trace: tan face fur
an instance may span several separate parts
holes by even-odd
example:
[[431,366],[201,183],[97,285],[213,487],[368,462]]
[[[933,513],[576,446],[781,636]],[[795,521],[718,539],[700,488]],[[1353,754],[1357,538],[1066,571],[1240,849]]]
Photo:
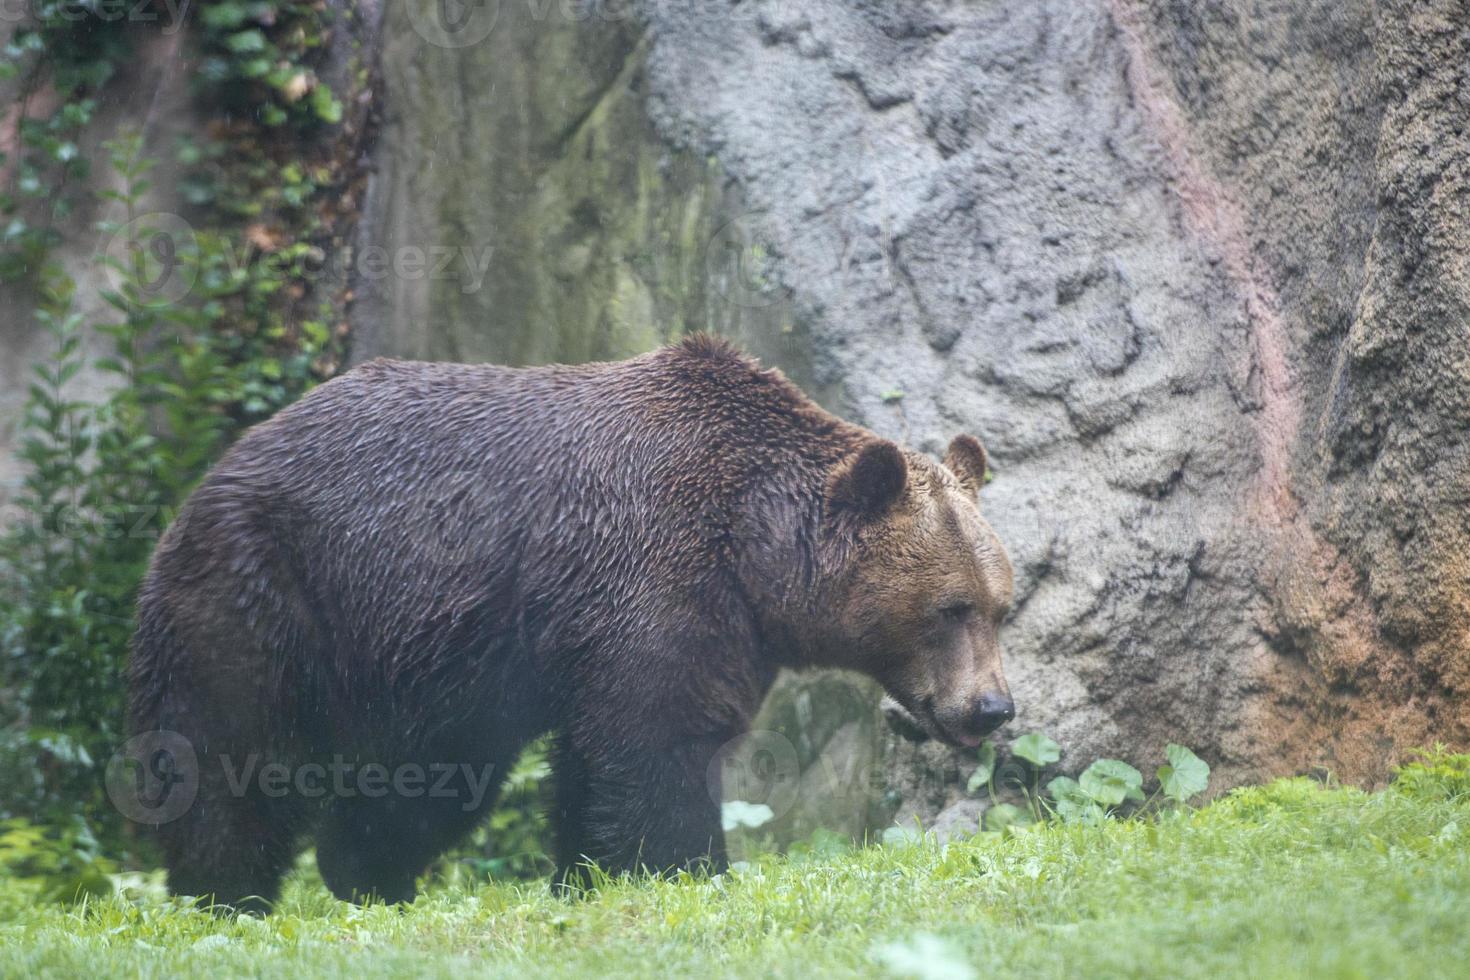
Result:
[[864,458],[835,473],[828,493],[835,506],[856,512],[858,541],[834,595],[838,634],[835,651],[844,666],[873,675],[929,734],[951,744],[972,746],[1013,716],[1014,709],[1003,673],[997,631],[1013,597],[1012,570],[1006,552],[978,508],[978,490],[984,481],[986,454],[971,436],[956,437],[941,467],[917,453],[900,454],[892,443],[879,442],[861,452]]

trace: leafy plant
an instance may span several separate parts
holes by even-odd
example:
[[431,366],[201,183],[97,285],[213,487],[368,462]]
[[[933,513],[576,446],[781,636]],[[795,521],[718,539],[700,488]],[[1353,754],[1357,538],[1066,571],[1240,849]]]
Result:
[[[101,798],[99,769],[121,738],[123,662],[133,627],[133,601],[154,543],[170,515],[236,431],[292,401],[315,380],[314,362],[331,340],[325,326],[309,319],[292,333],[277,324],[267,298],[278,285],[281,267],[264,262],[237,268],[221,237],[206,235],[156,251],[151,244],[163,233],[137,214],[152,163],[142,157],[140,137],[131,133],[107,144],[110,164],[120,179],[120,189],[107,192],[121,213],[101,230],[121,245],[101,258],[115,287],[102,293],[113,317],[88,325],[73,309],[74,284],[50,268],[42,277],[38,321],[54,342],[51,357],[35,366],[20,438],[27,473],[16,501],[27,517],[0,541],[0,560],[8,587],[0,597],[1,678],[14,695],[0,704],[10,735],[0,741],[0,774],[17,777],[6,810],[51,822],[82,814],[106,837],[116,829],[116,816]],[[116,379],[106,396],[91,404],[69,396],[69,384],[86,367]],[[191,277],[193,291],[178,299],[158,293],[158,285],[174,273]],[[88,332],[109,342],[108,354],[88,364],[82,352]],[[249,318],[258,327],[248,333],[220,328],[232,318]],[[25,780],[26,761],[43,779]]]
[[1059,761],[1061,754],[1060,746],[1053,740],[1043,734],[1034,732],[1016,738],[1012,744],[1012,754],[1029,762],[1038,769]]
[[550,777],[549,746],[544,739],[528,747],[508,773],[498,801],[490,819],[473,833],[468,844],[440,861],[441,873],[455,866],[469,871],[473,877],[484,879],[529,879],[548,873],[554,865],[549,855],[551,830],[547,814],[550,802]]
[[[185,171],[180,191],[198,228],[182,241],[139,215],[153,165],[136,134],[103,145],[120,188],[98,193],[113,205],[103,235],[128,245],[102,258],[112,284],[108,315],[85,323],[73,306],[74,285],[49,260],[60,222],[73,214],[94,163],[82,152],[103,88],[150,30],[177,26],[156,6],[139,19],[95,3],[68,4],[41,0],[0,48],[0,78],[15,95],[17,138],[10,156],[0,155],[0,278],[32,280],[39,301],[33,315],[52,341],[52,354],[36,366],[18,440],[27,474],[16,501],[25,515],[0,537],[0,815],[22,815],[60,827],[81,816],[103,840],[125,847],[96,776],[120,736],[122,673],[136,588],[157,535],[188,491],[238,431],[288,404],[337,365],[333,303],[311,287],[334,209],[322,205],[339,148],[334,141],[301,142],[342,119],[343,102],[316,74],[338,8],[308,0],[210,0],[194,9],[192,31],[203,61],[196,80],[214,117],[202,136],[182,139],[176,154]],[[114,382],[106,396],[86,403],[75,398],[73,383],[86,370]],[[172,273],[188,278],[185,296],[163,296],[156,287]],[[244,215],[256,222],[249,228],[212,229],[210,220],[236,221]],[[111,347],[104,358],[85,357],[100,336]],[[180,248],[159,254],[146,247],[159,242]]]
[[1168,763],[1157,770],[1157,777],[1163,794],[1181,805],[1207,789],[1210,770],[1209,766],[1185,746],[1171,743],[1165,747]]
[[[317,64],[328,49],[337,6],[293,0],[215,0],[169,12],[181,16],[197,8],[191,27],[202,58],[194,80],[217,117],[204,144],[187,139],[178,156],[188,169],[180,185],[184,200],[234,216],[260,215],[275,207],[296,211],[302,226],[316,221],[308,206],[331,176],[327,165],[304,166],[300,139],[343,121],[344,103],[318,75]],[[27,7],[30,16],[0,49],[0,82],[12,80],[16,94],[18,153],[13,161],[0,154],[0,171],[10,175],[0,190],[0,278],[34,277],[59,239],[54,224],[74,211],[91,164],[81,150],[82,136],[95,115],[98,97],[119,66],[136,56],[134,45],[150,29],[178,28],[157,10],[135,18],[148,5],[122,12],[104,3],[42,0]],[[43,90],[56,97],[35,98]]]
[[996,769],[997,753],[993,743],[987,740],[979,747],[977,764],[967,783],[967,792],[974,796],[981,790],[990,787],[995,775]]
[[1048,781],[1047,791],[1051,799],[1051,808],[1062,821],[1068,823],[1095,823],[1104,819],[1108,815],[1101,804],[1084,792],[1079,782],[1069,777],[1060,776]]
[[43,901],[71,901],[84,896],[104,896],[112,893],[113,887],[109,876],[115,869],[114,863],[101,856],[98,843],[84,822],[76,821],[64,826],[41,827],[19,817],[0,821],[0,873],[34,888],[36,896]]
[[1012,827],[1028,825],[1035,822],[1028,810],[1014,804],[1006,803],[999,803],[991,806],[984,814],[984,828],[989,831],[995,831],[1002,832]]
[[1414,750],[1410,755],[1410,760],[1396,770],[1394,786],[1401,793],[1425,801],[1458,800],[1470,797],[1470,754],[1450,752],[1442,743],[1429,748]]
[[[0,165],[10,163],[8,180],[0,189],[0,279],[16,279],[44,268],[47,253],[59,238],[53,223],[68,216],[75,208],[74,186],[89,173],[89,162],[79,150],[80,137],[96,111],[95,95],[113,74],[117,64],[127,57],[128,44],[119,30],[93,30],[97,25],[77,5],[48,1],[28,5],[28,20],[17,26],[0,50],[0,82],[14,79],[16,83],[18,153],[13,161],[0,152]],[[41,109],[43,101],[34,97],[47,84],[58,97],[54,108]]]
[[[1062,753],[1059,744],[1040,732],[1030,732],[1011,741],[1010,756],[1024,764],[1019,772],[998,767],[996,746],[987,740],[977,751],[977,764],[966,786],[971,796],[987,790],[991,803],[984,816],[985,830],[1003,831],[1054,817],[1068,823],[1094,823],[1105,819],[1127,804],[1136,804],[1135,812],[1148,809],[1160,796],[1182,806],[1208,787],[1209,766],[1185,746],[1170,743],[1165,750],[1167,763],[1157,768],[1158,791],[1147,799],[1143,793],[1143,775],[1129,763],[1113,759],[1098,759],[1085,768],[1077,778],[1059,775],[1047,781],[1044,797],[1039,788],[1041,771],[1060,760]],[[1021,794],[1024,805],[1001,801],[998,789],[1013,789]]]
[[317,77],[312,62],[330,40],[329,27],[332,10],[328,5],[287,0],[216,0],[201,7],[199,25],[200,43],[205,54],[200,71],[200,83],[210,88],[213,102],[254,116],[267,126],[330,124],[340,121],[343,107],[329,87]]
[[1144,802],[1142,790],[1142,775],[1137,769],[1122,761],[1110,759],[1101,759],[1094,762],[1084,770],[1078,780],[1081,791],[1094,801],[1106,807],[1117,807],[1125,801]]

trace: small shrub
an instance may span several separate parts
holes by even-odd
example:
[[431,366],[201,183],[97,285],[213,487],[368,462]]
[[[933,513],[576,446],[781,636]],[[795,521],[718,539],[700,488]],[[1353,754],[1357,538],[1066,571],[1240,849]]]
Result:
[[1413,750],[1411,761],[1397,769],[1393,785],[1397,791],[1415,799],[1427,801],[1451,801],[1470,796],[1470,754],[1454,753],[1441,744],[1430,748]]
[[[1185,746],[1170,743],[1165,750],[1166,763],[1156,770],[1158,788],[1152,796],[1145,796],[1143,775],[1138,769],[1120,760],[1098,759],[1085,768],[1077,779],[1059,775],[1046,782],[1044,796],[1039,785],[1044,768],[1059,761],[1063,752],[1057,742],[1037,731],[1014,738],[1009,751],[1021,769],[999,767],[996,745],[986,740],[978,749],[976,766],[966,787],[971,796],[986,790],[992,803],[984,815],[984,830],[1005,831],[1054,818],[1067,823],[1096,823],[1122,812],[1129,803],[1133,814],[1158,807],[1163,799],[1181,807],[1208,788],[1210,766]],[[1021,794],[1023,805],[1000,801],[998,790],[1013,789]]]
[[35,889],[36,896],[44,901],[73,901],[83,896],[104,896],[112,893],[113,885],[109,876],[115,869],[113,863],[101,856],[99,845],[84,821],[75,820],[67,824],[42,827],[21,818],[0,821],[0,873]]
[[475,830],[467,844],[440,860],[438,873],[453,876],[456,871],[468,871],[473,878],[524,880],[544,875],[553,870],[554,864],[550,856],[551,828],[547,815],[551,801],[551,771],[548,740],[542,739],[525,749],[507,775],[505,784],[488,821]]
[[[223,239],[204,235],[169,257],[191,271],[197,285],[184,302],[155,296],[156,264],[142,244],[101,259],[116,287],[102,294],[113,312],[108,321],[87,324],[73,309],[74,283],[52,268],[40,276],[37,318],[54,343],[50,358],[35,366],[19,440],[27,472],[15,502],[25,515],[0,541],[0,690],[0,786],[7,814],[46,822],[83,817],[97,834],[125,848],[119,817],[103,799],[101,769],[122,738],[125,657],[133,627],[135,595],[157,537],[195,483],[238,431],[297,398],[314,380],[311,363],[329,341],[327,329],[308,320],[293,336],[275,328],[263,301],[284,279],[281,268],[263,261],[236,268]],[[151,163],[140,156],[141,140],[135,133],[106,144],[121,190],[105,192],[121,206],[121,220],[101,229],[131,244],[151,241],[137,213]],[[88,330],[110,341],[110,352],[89,366],[117,380],[109,393],[94,403],[71,398],[68,385],[85,366],[82,339]],[[260,330],[220,329],[232,317],[250,318]]]

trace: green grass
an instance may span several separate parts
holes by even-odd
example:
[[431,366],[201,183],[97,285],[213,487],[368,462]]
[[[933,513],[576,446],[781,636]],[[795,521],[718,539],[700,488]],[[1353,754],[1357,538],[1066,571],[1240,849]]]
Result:
[[584,901],[552,898],[544,883],[472,886],[438,881],[410,909],[354,908],[330,899],[309,869],[292,879],[278,912],[267,918],[217,918],[158,897],[108,899],[75,906],[36,906],[21,885],[0,886],[0,976],[59,975],[442,976],[766,976],[810,978],[835,975],[992,976],[1465,976],[1470,966],[1470,787],[1463,762],[1375,794],[1296,779],[1240,790],[1196,812],[1089,827],[1053,825],[1004,838],[991,835],[945,846],[924,842],[763,861],[716,879],[614,883]]

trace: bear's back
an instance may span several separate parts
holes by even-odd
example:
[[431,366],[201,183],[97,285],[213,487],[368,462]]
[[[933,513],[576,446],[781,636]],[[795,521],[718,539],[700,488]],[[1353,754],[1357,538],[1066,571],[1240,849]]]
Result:
[[384,644],[417,650],[453,642],[461,631],[484,633],[486,616],[507,630],[512,620],[555,624],[572,646],[581,641],[583,613],[560,605],[646,604],[649,578],[663,575],[681,587],[710,565],[687,555],[708,546],[698,498],[723,485],[743,454],[720,452],[708,435],[746,396],[705,397],[691,371],[750,364],[678,346],[619,363],[524,368],[376,360],[322,385],[294,405],[249,431],[206,477],[158,548],[153,578],[174,582],[217,571],[217,591],[238,590],[241,604],[272,605],[287,593],[341,649],[378,661],[395,656]]

